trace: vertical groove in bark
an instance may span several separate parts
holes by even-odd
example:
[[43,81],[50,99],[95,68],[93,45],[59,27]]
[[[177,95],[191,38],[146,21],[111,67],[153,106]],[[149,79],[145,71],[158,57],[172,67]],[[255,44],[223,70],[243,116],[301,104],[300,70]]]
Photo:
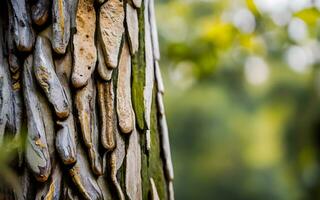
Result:
[[[160,57],[153,0],[79,0],[75,1],[67,0],[20,0],[5,0],[0,2],[0,146],[9,135],[16,140],[22,139],[26,132],[25,146],[20,147],[12,168],[17,171],[18,185],[0,184],[0,198],[25,200],[30,199],[111,200],[174,199],[173,190],[173,171],[168,132],[163,103],[164,88],[158,61]],[[26,122],[22,121],[26,112]]]

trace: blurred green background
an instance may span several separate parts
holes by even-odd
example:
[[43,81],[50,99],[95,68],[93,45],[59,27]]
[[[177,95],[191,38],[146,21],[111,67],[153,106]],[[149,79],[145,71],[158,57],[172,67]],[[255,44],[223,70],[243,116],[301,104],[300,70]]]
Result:
[[320,0],[156,0],[158,28],[162,54],[161,65],[166,87],[165,100],[175,172],[175,189],[176,199],[193,200],[197,199],[206,200],[216,199],[223,200],[275,200],[320,199],[320,73],[319,69],[320,63]]

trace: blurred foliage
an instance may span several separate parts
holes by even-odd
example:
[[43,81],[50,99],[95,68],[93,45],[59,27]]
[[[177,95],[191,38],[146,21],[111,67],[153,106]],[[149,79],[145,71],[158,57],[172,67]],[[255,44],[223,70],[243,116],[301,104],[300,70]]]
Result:
[[320,1],[315,0],[164,0],[158,0],[157,5],[157,14],[160,42],[162,53],[161,64],[166,86],[166,104],[175,172],[175,185],[176,199],[197,199],[208,200],[215,199],[238,200],[271,200],[320,199],[320,138],[318,134],[320,130],[320,75],[319,71],[320,55],[319,31]]
[[[6,133],[4,137],[3,136],[3,140],[0,144],[0,186],[8,186],[15,189],[17,191],[21,191],[19,180],[17,173],[14,171],[14,167],[12,166],[21,166],[22,160],[22,156],[24,153],[23,151],[25,143],[26,136],[26,132],[24,129],[20,136],[17,136],[13,137],[11,133]],[[21,170],[20,168],[19,173]]]

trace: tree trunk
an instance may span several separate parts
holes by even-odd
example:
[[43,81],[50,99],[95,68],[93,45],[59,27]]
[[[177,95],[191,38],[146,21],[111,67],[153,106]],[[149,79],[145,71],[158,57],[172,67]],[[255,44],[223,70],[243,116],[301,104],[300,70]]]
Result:
[[173,190],[173,172],[167,126],[162,98],[164,90],[158,63],[160,57],[153,0],[41,0],[2,0],[0,4],[0,141],[3,145],[6,138],[16,141],[24,141],[9,168],[16,172],[17,181],[4,177],[0,183],[0,199],[129,199],[133,200],[146,199],[174,199]]

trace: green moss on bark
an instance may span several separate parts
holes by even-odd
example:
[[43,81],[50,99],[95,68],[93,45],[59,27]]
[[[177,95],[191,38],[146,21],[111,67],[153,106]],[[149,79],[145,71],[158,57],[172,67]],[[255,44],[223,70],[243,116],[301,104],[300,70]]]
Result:
[[154,88],[153,93],[153,97],[151,115],[151,148],[149,156],[149,172],[150,177],[154,179],[160,199],[168,199],[167,196],[167,186],[164,171],[163,165],[163,161],[161,155],[161,145],[159,128],[158,124],[158,113],[156,101],[156,88]]
[[161,155],[161,145],[159,128],[158,124],[158,113],[156,101],[156,88],[154,88],[153,93],[152,101],[151,118],[150,132],[151,138],[151,149],[148,154],[146,150],[146,141],[145,132],[141,135],[142,153],[142,179],[143,195],[143,199],[148,199],[150,194],[151,187],[150,186],[150,178],[153,178],[159,195],[160,199],[168,199],[168,190],[165,177],[163,165],[163,161]]
[[142,194],[143,199],[148,199],[148,195],[150,190],[149,178],[148,161],[148,155],[146,151],[146,136],[145,132],[140,136],[141,152],[141,169],[142,187]]
[[144,7],[142,2],[142,6],[139,10],[138,8],[139,31],[139,51],[133,56],[132,61],[132,99],[133,107],[135,112],[136,118],[137,123],[140,130],[145,130],[146,128],[146,122],[144,114],[144,97],[145,75],[145,70],[146,66],[145,61],[145,53],[144,30]]

